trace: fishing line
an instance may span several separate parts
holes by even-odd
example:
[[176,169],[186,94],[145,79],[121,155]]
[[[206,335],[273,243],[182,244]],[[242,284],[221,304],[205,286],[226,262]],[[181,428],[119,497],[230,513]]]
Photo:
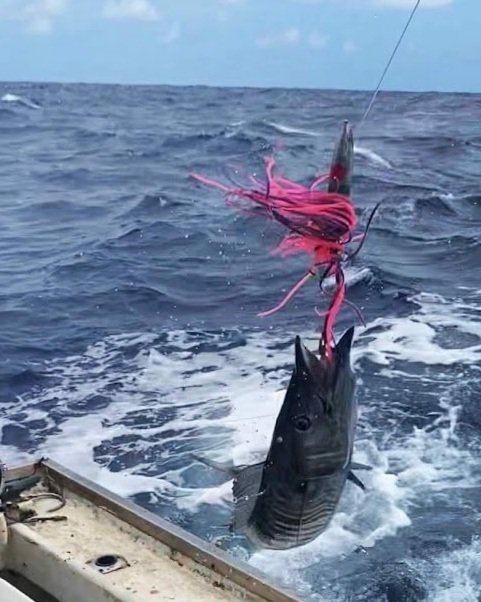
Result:
[[358,128],[365,121],[369,114],[380,90],[381,86],[386,75],[393,60],[402,41],[417,10],[420,4],[421,0],[417,0],[415,5],[412,10],[410,15],[398,40],[383,71],[376,88],[373,94],[365,112],[362,117],[358,124]]

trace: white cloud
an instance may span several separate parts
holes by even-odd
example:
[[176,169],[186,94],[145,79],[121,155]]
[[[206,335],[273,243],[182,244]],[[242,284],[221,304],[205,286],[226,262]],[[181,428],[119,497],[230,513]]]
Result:
[[349,54],[350,54],[354,53],[358,51],[358,46],[351,40],[345,40],[342,45],[342,49],[344,53]]
[[282,34],[281,35],[281,41],[288,44],[297,44],[300,38],[300,34],[299,29],[295,28],[291,28],[287,30]]
[[298,28],[293,27],[281,32],[274,34],[268,34],[257,39],[255,44],[260,47],[286,46],[287,45],[297,45],[300,40],[300,32]]
[[[341,5],[343,7],[349,4],[363,5],[367,7],[371,7],[373,6],[397,9],[411,9],[414,7],[416,0],[291,0],[291,2],[302,4],[324,4],[328,3]],[[419,9],[426,8],[436,8],[451,5],[456,0],[421,0],[419,7]]]
[[283,46],[291,46],[304,45],[314,49],[320,49],[326,47],[329,39],[328,36],[317,33],[311,33],[306,35],[302,34],[299,28],[293,27],[275,34],[267,34],[256,39],[256,46],[263,48],[267,48]]
[[[232,18],[232,13],[235,13],[235,11],[246,4],[246,0],[215,0],[214,6],[216,19],[222,23],[226,22]],[[206,0],[196,0],[200,3]]]
[[171,44],[180,37],[180,27],[178,23],[173,23],[169,29],[160,36],[162,43],[167,44]]
[[26,2],[23,0],[2,0],[0,8],[0,19],[20,22],[24,24],[26,29],[34,33],[39,33],[43,34],[48,33],[52,30],[54,20],[60,16],[64,11],[66,7],[66,0],[33,0]]
[[[415,0],[373,0],[373,4],[377,6],[383,6],[388,8],[409,9],[414,8],[415,4]],[[446,6],[453,3],[454,0],[422,0],[418,8],[434,8]]]
[[158,20],[159,16],[157,9],[153,6],[149,0],[108,0],[103,9],[103,16],[108,19],[130,19],[148,21],[153,21]]
[[328,36],[316,33],[308,34],[307,41],[307,45],[312,48],[319,49],[326,47],[329,39]]
[[[325,0],[290,0],[296,3],[303,4],[319,4],[324,3],[327,1]],[[341,0],[342,3],[345,0]]]
[[61,14],[65,10],[66,4],[65,0],[36,0],[28,3],[25,7],[23,13],[27,27],[30,31],[38,33],[48,33],[52,30],[53,20]]

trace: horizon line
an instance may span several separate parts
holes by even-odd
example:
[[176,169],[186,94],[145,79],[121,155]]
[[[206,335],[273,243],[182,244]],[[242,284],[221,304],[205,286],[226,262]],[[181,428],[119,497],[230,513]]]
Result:
[[[307,86],[299,87],[272,85],[272,86],[217,84],[194,83],[190,84],[154,83],[140,83],[93,81],[49,80],[30,80],[20,79],[18,80],[0,80],[0,84],[35,84],[58,85],[66,84],[69,85],[82,85],[144,87],[163,87],[186,88],[240,89],[259,90],[304,91],[333,92],[356,92],[365,94],[374,93],[374,88],[370,89],[340,88],[318,88],[314,86]],[[414,94],[460,94],[481,95],[481,89],[478,91],[460,90],[456,89],[450,90],[421,90],[417,89],[407,90],[396,89],[387,87],[381,89],[379,93]]]

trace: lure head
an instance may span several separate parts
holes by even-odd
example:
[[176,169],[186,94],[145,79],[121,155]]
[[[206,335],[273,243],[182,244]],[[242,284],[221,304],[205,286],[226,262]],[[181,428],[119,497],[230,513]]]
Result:
[[334,151],[329,174],[328,188],[328,192],[341,194],[346,196],[350,196],[351,188],[354,148],[354,144],[352,128],[347,119],[343,124],[342,132]]

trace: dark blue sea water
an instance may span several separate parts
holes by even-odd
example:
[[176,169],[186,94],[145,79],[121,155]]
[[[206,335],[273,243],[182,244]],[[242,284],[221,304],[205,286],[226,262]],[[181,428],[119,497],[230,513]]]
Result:
[[[364,476],[366,494],[348,484],[332,526],[313,543],[292,551],[249,554],[242,538],[228,537],[230,485],[219,474],[191,461],[190,451],[242,464],[260,458],[267,448],[293,360],[293,337],[299,333],[314,347],[319,326],[313,305],[322,303],[314,286],[303,291],[289,307],[268,319],[255,314],[274,305],[308,265],[303,256],[283,260],[269,254],[284,233],[278,225],[233,212],[215,190],[202,187],[188,177],[192,170],[220,179],[235,174],[262,173],[263,157],[272,152],[285,175],[306,182],[327,168],[343,118],[357,122],[369,99],[365,93],[275,90],[0,83],[0,209],[2,229],[0,240],[0,454],[9,464],[45,454],[242,557],[307,600],[477,602],[481,589],[481,95],[381,93],[368,120],[355,133],[357,147],[353,195],[362,227],[375,203],[383,201],[363,250],[348,269],[349,298],[361,308],[368,327],[358,326],[353,358],[362,410],[355,449],[356,460],[376,467]],[[346,309],[337,325],[339,332],[356,318]]]

